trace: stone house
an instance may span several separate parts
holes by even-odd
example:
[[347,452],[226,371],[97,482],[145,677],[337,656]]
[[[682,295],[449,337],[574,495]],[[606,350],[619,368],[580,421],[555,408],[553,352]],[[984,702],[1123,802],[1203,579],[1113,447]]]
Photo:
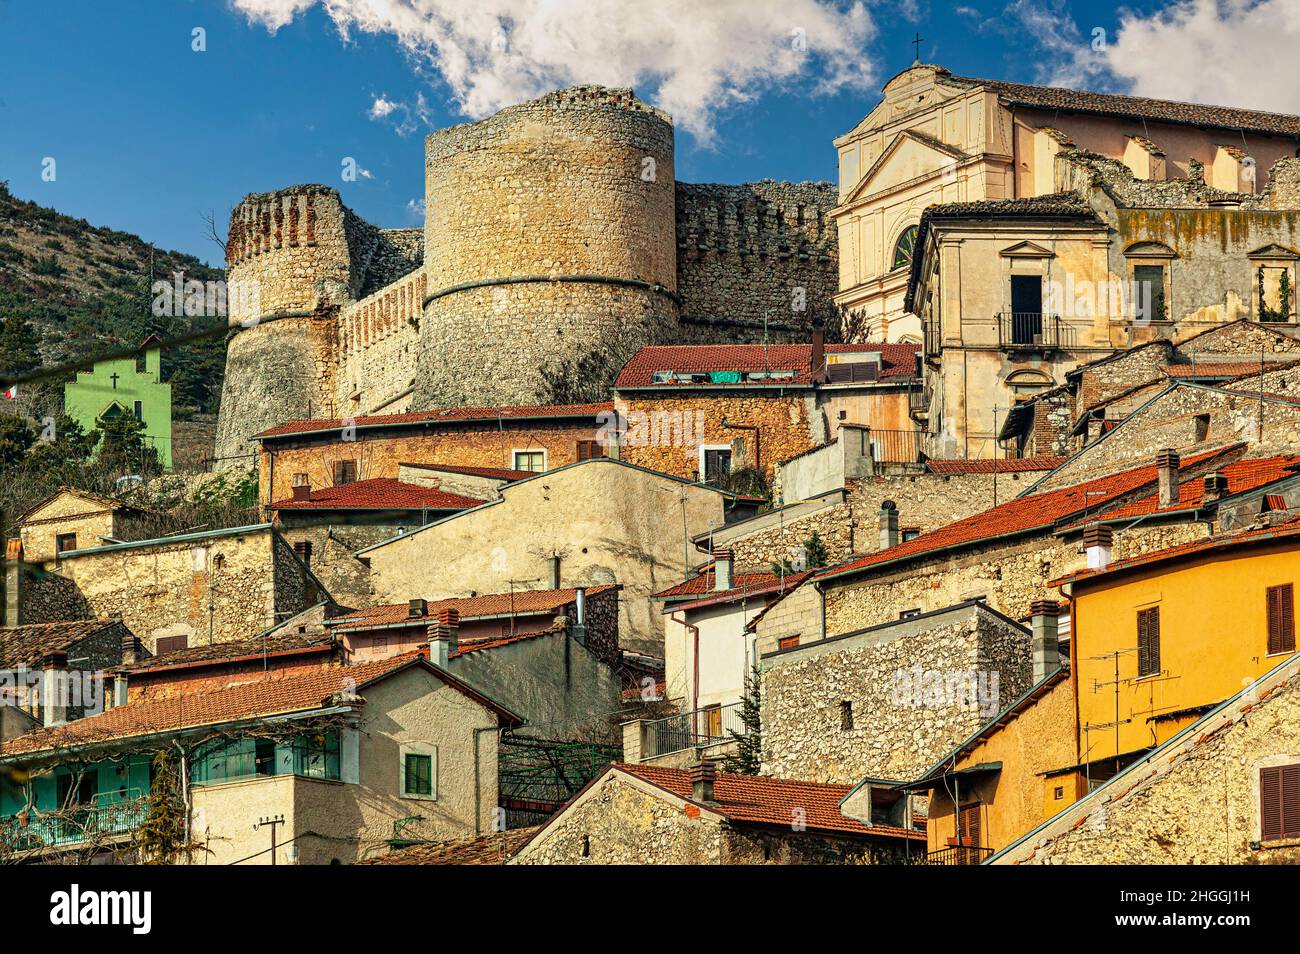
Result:
[[[147,698],[116,706],[97,716],[29,734],[0,746],[0,764],[23,772],[5,772],[0,783],[0,827],[11,856],[48,858],[70,849],[131,857],[135,831],[146,814],[152,784],[150,763],[160,748],[183,753],[192,836],[198,845],[188,859],[195,864],[308,864],[349,863],[383,851],[401,823],[404,836],[436,840],[482,835],[493,827],[497,801],[497,737],[501,730],[518,724],[518,717],[420,655],[408,655],[355,666],[323,665],[297,673],[266,673],[220,689],[188,693],[182,698]],[[270,857],[271,831],[253,826],[250,818],[284,816],[276,832],[277,858]]]
[[268,504],[291,497],[295,485],[321,489],[373,478],[399,478],[402,465],[441,464],[534,472],[545,471],[603,454],[600,438],[612,419],[614,405],[607,403],[570,405],[478,407],[329,419],[292,420],[258,433],[259,499]]
[[976,600],[819,640],[791,643],[762,655],[762,758],[764,774],[829,783],[851,783],[863,778],[912,780],[1029,687],[1031,670],[1030,634],[1027,628]]
[[97,547],[105,544],[145,538],[160,529],[157,523],[159,515],[118,500],[75,488],[63,488],[20,515],[16,520],[25,558],[32,562],[42,562],[56,559],[62,554],[76,549]]
[[273,523],[308,568],[327,587],[331,595],[345,605],[360,606],[369,602],[368,569],[352,555],[356,550],[481,504],[484,500],[397,479],[381,477],[361,480],[340,486],[313,489],[309,484],[295,485],[292,497],[274,502],[267,509]]
[[839,158],[839,203],[831,217],[839,233],[839,304],[860,314],[871,335],[888,341],[922,340],[922,327],[904,300],[924,210],[937,204],[1030,199],[1060,190],[1057,156],[1074,151],[1107,158],[1152,190],[1180,177],[1198,180],[1232,198],[1258,193],[1278,161],[1295,155],[1300,141],[1300,121],[1294,116],[962,77],[938,65],[915,63],[883,86],[881,102],[851,130],[835,140]]
[[1217,705],[1081,799],[994,854],[988,864],[1296,864],[1300,859],[1300,829],[1293,809],[1300,795],[1300,657],[1292,653],[1222,703]]
[[533,476],[533,472],[505,468],[425,463],[404,462],[399,464],[398,479],[404,483],[414,484],[482,500],[495,499],[500,496],[500,489],[506,484]]
[[864,823],[841,814],[840,804],[850,787],[717,772],[707,761],[688,770],[616,763],[594,779],[524,843],[511,864],[679,864],[702,865],[743,864],[908,864],[922,854],[924,833],[911,826]]
[[887,344],[826,344],[819,328],[810,344],[757,345],[679,345],[642,347],[622,369],[614,383],[614,404],[619,416],[616,438],[621,459],[685,478],[716,481],[735,469],[752,468],[771,481],[782,462],[834,439],[845,423],[868,431],[877,460],[915,462],[920,442],[908,416],[909,394],[919,385],[915,346]]
[[154,654],[193,645],[245,639],[329,598],[323,585],[296,554],[288,541],[268,523],[250,526],[77,548],[40,562],[29,560],[25,568],[16,559],[8,562],[8,572],[16,574],[23,619],[33,622],[67,621],[116,615]]
[[[621,584],[619,636],[623,649],[641,648],[656,656],[661,652],[663,627],[657,608],[650,603],[651,595],[682,579],[691,571],[689,537],[748,514],[753,505],[735,495],[608,458],[593,458],[504,486],[499,499],[356,552],[370,566],[373,601],[393,604],[417,593],[429,600],[462,598],[473,593],[503,593],[512,589],[578,587]],[[552,559],[561,560],[563,578],[556,584]],[[667,527],[682,528],[682,536],[664,531]]]

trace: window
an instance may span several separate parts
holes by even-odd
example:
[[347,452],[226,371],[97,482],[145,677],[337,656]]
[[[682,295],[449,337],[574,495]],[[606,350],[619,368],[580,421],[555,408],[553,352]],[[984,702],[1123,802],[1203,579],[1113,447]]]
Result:
[[155,645],[155,654],[160,655],[186,649],[187,647],[187,636],[182,635],[170,637],[157,637]]
[[333,462],[333,486],[341,486],[355,482],[357,479],[357,464],[355,460],[341,460]]
[[1268,655],[1295,652],[1295,635],[1293,601],[1293,584],[1289,583],[1266,588],[1268,638],[1267,649]]
[[792,649],[798,647],[800,638],[798,634],[790,636],[783,637],[778,640],[778,650]]
[[137,422],[143,423],[143,405],[141,401],[134,401],[134,415]]
[[921,615],[921,608],[912,608],[900,612],[899,619],[902,620],[910,619]]
[[919,528],[901,528],[901,540],[904,542],[912,540],[918,537],[921,532]]
[[1210,414],[1197,414],[1194,421],[1195,433],[1195,442],[1200,443],[1208,440],[1210,427]]
[[1165,297],[1165,265],[1134,265],[1134,281],[1137,298],[1135,305],[1136,318],[1143,321],[1167,321],[1167,311]]
[[405,798],[434,798],[436,794],[434,781],[436,765],[434,752],[408,751],[403,754],[403,767],[402,792]]
[[582,440],[577,442],[577,460],[581,461],[591,459],[600,458],[605,456],[604,450],[601,442],[596,440]]
[[1137,612],[1137,630],[1138,676],[1143,677],[1160,672],[1160,636],[1159,607],[1146,608]]
[[61,553],[77,550],[77,537],[76,533],[66,533],[56,535],[56,552]]
[[60,810],[65,807],[93,805],[96,801],[98,790],[98,770],[92,765],[83,772],[74,771],[58,776],[56,784],[57,803]]
[[247,738],[211,741],[201,748],[191,763],[191,781],[196,784],[212,784],[258,777],[294,775],[333,780],[341,780],[339,733],[335,729],[280,740]]
[[1064,795],[1064,786],[1054,786],[1054,799],[1059,800],[1063,799]]
[[1266,842],[1285,839],[1300,838],[1300,763],[1261,768],[1259,786],[1260,796],[1261,840]]
[[958,839],[960,844],[965,847],[981,847],[980,812],[980,804],[976,802],[962,806],[958,814]]
[[854,726],[853,705],[851,701],[845,700],[840,703],[840,713],[841,731],[847,731],[852,730]]
[[700,449],[700,471],[701,479],[705,482],[712,482],[725,478],[731,471],[732,450],[730,445],[703,445]]
[[918,234],[918,226],[913,225],[906,228],[900,235],[895,246],[892,269],[896,269],[910,266],[915,252],[915,245]]
[[1010,276],[1011,290],[1010,343],[1019,344],[1033,344],[1042,340],[1043,322],[1043,308],[1042,275],[1018,275],[1014,274]]
[[513,468],[517,470],[539,473],[546,471],[546,452],[539,450],[514,450],[513,455]]

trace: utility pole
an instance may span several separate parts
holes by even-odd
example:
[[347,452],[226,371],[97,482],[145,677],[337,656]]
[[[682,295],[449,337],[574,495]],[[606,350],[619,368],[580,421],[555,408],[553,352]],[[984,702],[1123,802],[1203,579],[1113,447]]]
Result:
[[285,823],[283,814],[274,816],[260,818],[253,828],[256,831],[265,826],[271,827],[271,863],[273,866],[277,864],[277,831],[279,826]]

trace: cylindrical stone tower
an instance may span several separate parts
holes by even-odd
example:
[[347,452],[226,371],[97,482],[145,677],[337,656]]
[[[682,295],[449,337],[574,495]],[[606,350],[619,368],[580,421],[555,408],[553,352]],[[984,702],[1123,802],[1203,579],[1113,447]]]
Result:
[[257,450],[252,435],[289,419],[328,416],[333,399],[337,306],[353,297],[355,290],[345,223],[349,215],[335,189],[320,185],[299,185],[275,192],[248,195],[232,212],[227,243],[227,301],[233,335],[228,344],[218,426],[216,451],[221,469],[250,466],[254,461],[238,459]]
[[667,115],[637,100],[630,91],[578,86],[508,109],[482,121],[434,132],[426,140],[426,293],[413,409],[603,400],[613,375],[639,347],[672,334],[677,324],[675,210],[672,125]]

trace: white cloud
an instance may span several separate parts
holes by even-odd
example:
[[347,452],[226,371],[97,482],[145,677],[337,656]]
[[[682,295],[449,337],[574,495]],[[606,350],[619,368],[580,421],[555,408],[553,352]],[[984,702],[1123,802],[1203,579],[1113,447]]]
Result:
[[389,100],[382,94],[374,98],[372,105],[368,112],[368,116],[372,119],[381,119],[391,114],[394,110],[398,108],[398,104]]
[[[753,99],[767,89],[802,87],[817,95],[854,85],[870,88],[878,78],[865,48],[876,31],[863,0],[605,0],[599,4],[584,0],[318,0],[345,39],[355,32],[393,35],[421,69],[428,68],[442,78],[462,113],[477,118],[560,87],[585,83],[631,87],[673,115],[678,124],[707,142],[719,111]],[[273,31],[291,22],[317,0],[231,0],[248,19]]]

